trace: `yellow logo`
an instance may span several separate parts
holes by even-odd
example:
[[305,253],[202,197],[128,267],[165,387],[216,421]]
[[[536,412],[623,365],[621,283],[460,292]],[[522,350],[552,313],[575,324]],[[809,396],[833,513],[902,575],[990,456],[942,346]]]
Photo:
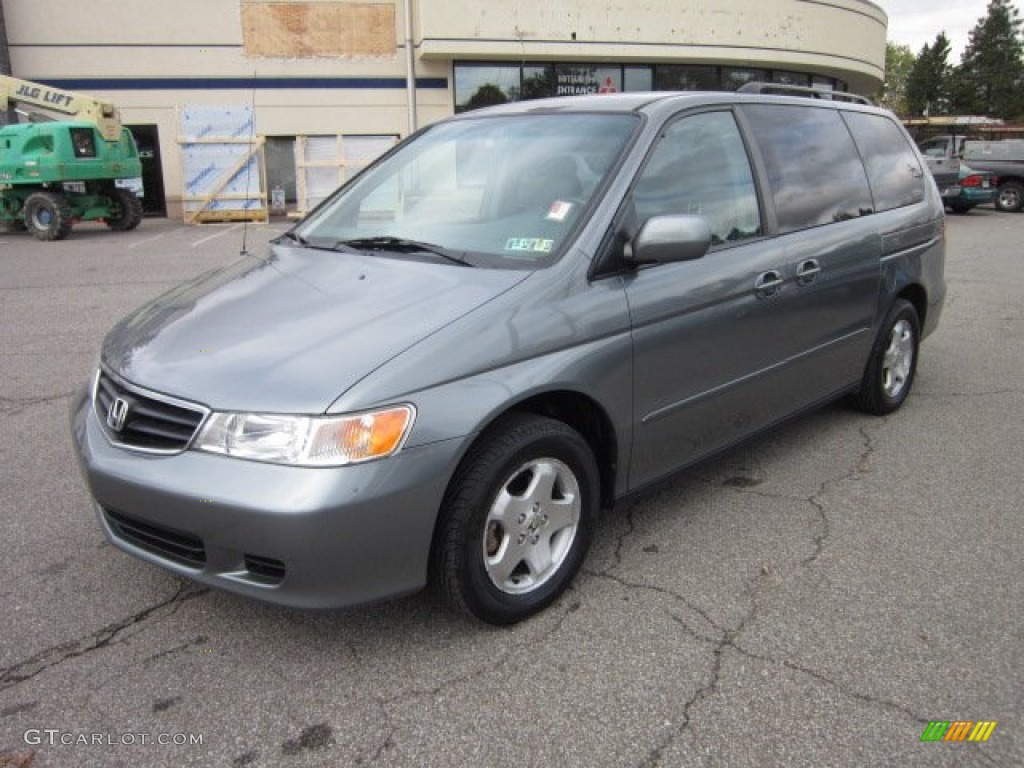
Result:
[[920,741],[958,741],[983,742],[988,740],[998,721],[931,721],[925,729]]

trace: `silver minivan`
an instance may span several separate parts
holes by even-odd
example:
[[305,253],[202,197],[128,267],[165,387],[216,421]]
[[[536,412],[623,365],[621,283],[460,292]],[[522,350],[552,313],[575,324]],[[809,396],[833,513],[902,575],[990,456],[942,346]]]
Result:
[[451,605],[490,623],[520,621],[555,600],[581,568],[600,510],[795,414],[846,395],[870,414],[887,414],[902,405],[912,386],[920,343],[937,325],[945,294],[943,204],[916,148],[891,113],[851,100],[772,95],[749,87],[741,93],[627,94],[530,101],[466,113],[423,129],[365,170],[262,253],[197,278],[152,301],[118,323],[104,340],[99,368],[72,405],[72,432],[102,528],[117,547],[184,576],[254,598],[303,607],[345,606],[401,595],[431,584]]

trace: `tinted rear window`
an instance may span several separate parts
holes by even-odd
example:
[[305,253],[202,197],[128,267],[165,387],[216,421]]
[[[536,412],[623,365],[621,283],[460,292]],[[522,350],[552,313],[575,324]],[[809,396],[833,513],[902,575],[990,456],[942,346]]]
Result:
[[852,138],[838,111],[828,108],[779,105],[748,105],[744,109],[752,124],[754,136],[765,162],[780,234],[857,217],[873,212],[873,204],[864,169]]
[[882,211],[922,202],[925,194],[924,172],[908,139],[899,126],[886,116],[848,111],[844,116],[864,161],[872,191],[876,210]]

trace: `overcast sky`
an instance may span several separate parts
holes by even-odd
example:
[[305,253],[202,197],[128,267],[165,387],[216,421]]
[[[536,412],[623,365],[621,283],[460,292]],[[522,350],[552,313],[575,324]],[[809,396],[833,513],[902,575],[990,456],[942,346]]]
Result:
[[[885,10],[889,17],[888,41],[908,45],[916,56],[924,45],[932,43],[940,32],[944,31],[950,40],[952,51],[949,60],[950,65],[959,63],[960,56],[968,41],[968,34],[985,15],[989,0],[872,0]],[[1024,2],[1017,1],[1013,4],[1024,14]]]

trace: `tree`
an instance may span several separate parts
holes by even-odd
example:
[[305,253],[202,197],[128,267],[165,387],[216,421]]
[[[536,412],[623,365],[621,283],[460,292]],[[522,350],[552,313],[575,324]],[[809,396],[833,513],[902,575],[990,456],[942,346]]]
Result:
[[479,87],[465,104],[465,110],[470,110],[488,106],[506,103],[508,99],[506,95],[499,86],[489,83]]
[[908,46],[888,41],[886,48],[885,78],[882,92],[877,100],[884,106],[901,116],[908,115],[907,102],[907,84],[917,58]]
[[1024,41],[1021,34],[1022,23],[1019,12],[1010,0],[990,0],[986,14],[971,32],[960,66],[953,73],[951,88],[955,111],[962,114],[973,114],[1012,119],[1024,116]]
[[907,111],[912,115],[939,114],[945,113],[949,107],[948,79],[951,70],[947,62],[951,47],[944,31],[939,33],[932,44],[923,46],[908,76],[906,88]]

